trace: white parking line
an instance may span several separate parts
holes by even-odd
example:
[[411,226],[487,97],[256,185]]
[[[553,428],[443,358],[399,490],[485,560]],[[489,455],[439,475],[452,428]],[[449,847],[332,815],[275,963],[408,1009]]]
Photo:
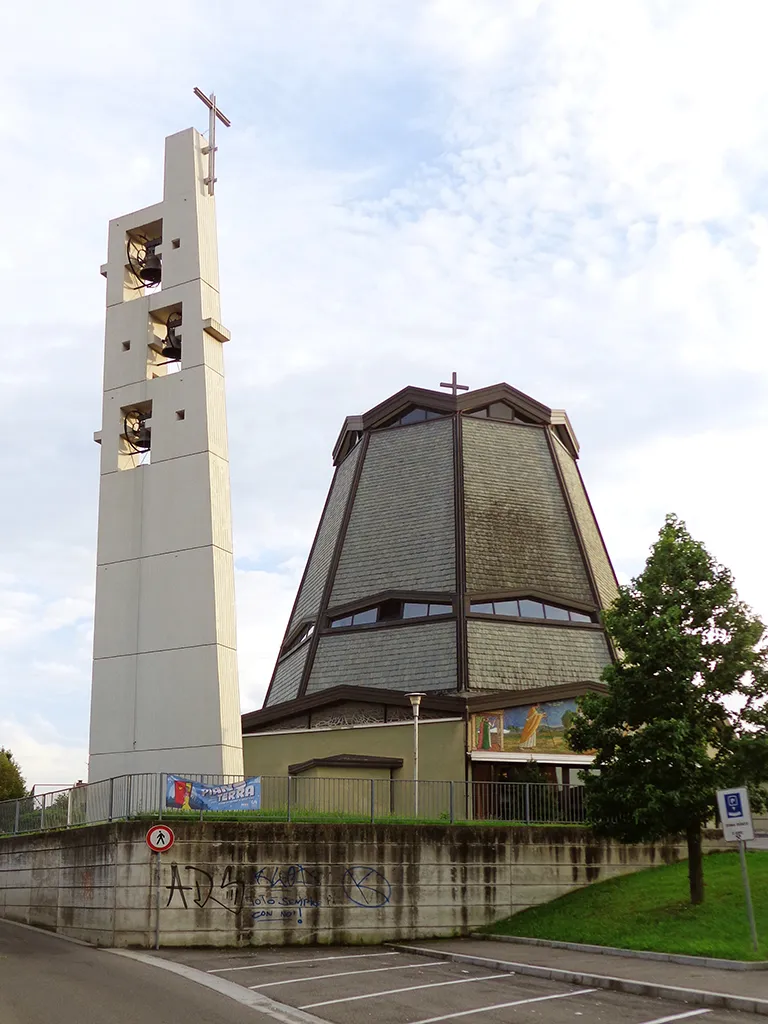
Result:
[[512,972],[503,973],[448,981],[444,982],[398,988],[379,992],[369,993],[303,1005],[299,1009],[306,1009],[346,1002],[374,998],[399,993],[467,983],[478,982],[510,977]]
[[220,973],[278,966],[339,960],[374,957],[386,957],[400,955],[396,952],[386,952],[388,953],[345,955],[341,955],[291,960],[284,960],[275,962],[261,963],[257,963],[249,965],[209,970],[205,973]]
[[315,981],[335,977],[339,977],[396,970],[401,970],[409,968],[444,965],[447,961],[442,960],[433,962],[422,962],[411,964],[399,965],[391,967],[368,969],[360,971],[351,971],[339,972],[323,975],[314,975],[288,979],[267,983],[252,986],[248,986],[249,989],[260,989],[266,987],[271,987],[288,984],[293,984],[308,981]]
[[711,1012],[709,1009],[698,1009],[678,1014],[657,1018],[650,1021],[642,1022],[642,1024],[667,1024],[670,1022],[679,1020],[686,1018]]
[[435,1024],[439,1022],[478,1013],[486,1012],[530,1003],[570,997],[583,994],[587,994],[597,991],[596,989],[585,989],[568,992],[514,1001],[482,1007],[477,1007],[472,1009],[420,1020],[410,1024]]

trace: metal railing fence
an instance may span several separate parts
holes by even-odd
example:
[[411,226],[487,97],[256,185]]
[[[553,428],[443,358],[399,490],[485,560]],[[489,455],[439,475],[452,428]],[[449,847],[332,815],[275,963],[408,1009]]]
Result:
[[[242,821],[428,823],[585,824],[584,786],[534,783],[410,780],[383,778],[346,778],[295,776],[261,776],[259,808],[250,810],[202,810],[180,809],[166,804],[166,773],[147,773],[118,777],[44,794],[0,802],[0,836],[132,819],[225,819]],[[185,775],[188,780],[214,786],[244,782],[241,776]]]

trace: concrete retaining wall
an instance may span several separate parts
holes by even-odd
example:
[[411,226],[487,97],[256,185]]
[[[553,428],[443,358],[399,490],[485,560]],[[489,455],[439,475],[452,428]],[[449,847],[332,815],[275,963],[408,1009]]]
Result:
[[[221,946],[306,943],[353,943],[459,935],[594,881],[684,858],[685,848],[677,844],[627,846],[594,839],[587,830],[575,828],[498,828],[484,827],[205,823],[175,824],[176,842],[172,850],[160,856],[159,915],[160,943],[165,946]],[[50,929],[100,945],[151,947],[158,918],[155,860],[145,844],[146,822],[124,822],[51,833],[0,838],[0,916]],[[719,846],[714,832],[705,840],[708,850]]]

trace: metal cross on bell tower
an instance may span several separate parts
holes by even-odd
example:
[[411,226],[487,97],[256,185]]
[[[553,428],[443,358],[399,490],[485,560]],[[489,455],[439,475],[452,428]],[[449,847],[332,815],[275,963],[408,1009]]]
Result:
[[208,195],[214,195],[214,186],[216,181],[215,172],[215,155],[217,148],[215,142],[216,122],[217,118],[227,127],[231,126],[230,120],[217,108],[215,95],[212,90],[210,97],[206,96],[199,88],[195,87],[194,94],[209,108],[209,127],[208,146],[201,151],[208,156],[208,175],[203,181],[208,187]]

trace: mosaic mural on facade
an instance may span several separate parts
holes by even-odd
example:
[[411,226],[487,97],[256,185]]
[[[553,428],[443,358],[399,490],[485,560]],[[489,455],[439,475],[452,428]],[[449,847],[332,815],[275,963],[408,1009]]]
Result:
[[549,752],[571,753],[565,738],[565,733],[577,712],[576,699],[569,699],[537,703],[496,711],[479,713],[472,715],[471,734],[471,749],[483,751],[544,753]]

